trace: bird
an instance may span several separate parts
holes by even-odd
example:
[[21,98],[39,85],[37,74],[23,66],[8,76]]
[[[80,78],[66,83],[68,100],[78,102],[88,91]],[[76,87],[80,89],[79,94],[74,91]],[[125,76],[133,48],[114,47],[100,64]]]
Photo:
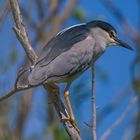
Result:
[[64,91],[64,95],[67,106],[69,113],[69,117],[65,118],[62,119],[65,121],[70,121],[75,128],[77,128],[76,122],[75,119],[71,105],[69,97],[69,89],[71,85],[72,82],[77,78],[84,72],[94,64],[99,57],[104,53],[109,46],[121,46],[130,50],[134,49],[131,47],[126,43],[120,40],[117,36],[117,32],[115,28],[109,23],[105,21],[99,20],[94,20],[86,23],[85,23],[74,25],[65,29],[64,29],[58,33],[45,45],[36,61],[32,67],[29,75],[28,78],[29,85],[36,86],[42,85],[47,83],[51,85],[54,89],[59,89],[58,84],[61,83],[66,83],[66,87]]

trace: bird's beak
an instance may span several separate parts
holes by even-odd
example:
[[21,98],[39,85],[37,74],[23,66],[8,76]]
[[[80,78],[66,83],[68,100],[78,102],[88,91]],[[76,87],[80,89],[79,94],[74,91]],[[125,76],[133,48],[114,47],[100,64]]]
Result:
[[119,45],[130,50],[133,50],[133,48],[131,47],[126,43],[120,40],[116,37],[114,38],[116,45]]

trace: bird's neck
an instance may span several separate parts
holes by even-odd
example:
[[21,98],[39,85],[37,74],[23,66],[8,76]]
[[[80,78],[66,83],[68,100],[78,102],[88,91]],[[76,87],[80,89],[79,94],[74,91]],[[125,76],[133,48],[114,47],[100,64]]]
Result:
[[101,44],[101,42],[96,42],[96,45],[94,46],[93,55],[93,60],[92,58],[93,62],[93,63],[104,53],[106,49],[106,45],[105,44]]
[[100,52],[104,52],[107,46],[105,42],[106,41],[96,41],[95,50],[98,52],[96,53]]

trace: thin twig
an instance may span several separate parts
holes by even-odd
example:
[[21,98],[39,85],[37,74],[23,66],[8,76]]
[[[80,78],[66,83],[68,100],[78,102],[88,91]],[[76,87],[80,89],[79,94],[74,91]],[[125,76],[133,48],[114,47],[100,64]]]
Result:
[[97,140],[96,129],[96,108],[95,99],[94,86],[94,63],[92,66],[92,109],[93,113],[92,122],[92,128],[93,140]]
[[4,21],[4,19],[8,13],[10,8],[9,2],[6,2],[6,3],[4,7],[0,12],[0,27],[1,27]]
[[119,117],[116,121],[111,127],[107,129],[107,132],[106,130],[102,136],[101,136],[100,140],[105,140],[109,137],[112,132],[123,120],[127,115],[134,104],[137,100],[137,96],[135,96],[132,98],[131,99],[129,102],[127,107],[121,115],[120,117],[119,115]]
[[29,85],[25,85],[23,86],[17,86],[15,89],[15,87],[10,91],[6,93],[2,94],[2,96],[0,96],[0,102],[3,101],[16,93],[20,91],[26,90],[31,88],[34,87]]

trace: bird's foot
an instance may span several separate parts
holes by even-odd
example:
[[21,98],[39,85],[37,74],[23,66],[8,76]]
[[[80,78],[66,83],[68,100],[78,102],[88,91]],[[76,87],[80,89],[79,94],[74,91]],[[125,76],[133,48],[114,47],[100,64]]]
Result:
[[80,131],[77,126],[75,119],[70,117],[65,117],[60,120],[62,121],[70,121],[72,125],[76,130],[79,134],[80,132]]

